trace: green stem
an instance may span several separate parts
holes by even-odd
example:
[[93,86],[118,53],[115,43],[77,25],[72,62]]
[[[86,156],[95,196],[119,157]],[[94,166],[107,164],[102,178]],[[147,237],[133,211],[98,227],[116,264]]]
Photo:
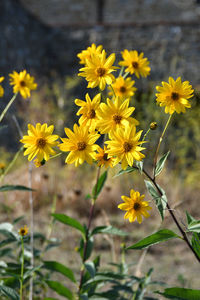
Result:
[[116,97],[116,95],[112,85],[109,86],[111,87],[114,97]]
[[4,172],[0,177],[0,183],[4,178],[7,173],[8,173],[15,163],[20,153],[23,151],[24,147],[25,146],[22,146],[15,155],[14,157],[7,167]]
[[15,99],[18,93],[15,93],[7,105],[3,111],[0,116],[0,123],[2,121],[4,117],[10,106],[11,106]]
[[146,137],[147,136],[151,129],[149,128],[143,137],[142,141],[144,141]]
[[124,80],[129,74],[129,72],[126,72],[123,76]]
[[160,137],[158,145],[155,153],[154,162],[154,169],[153,174],[154,172],[153,179],[155,179],[155,172],[157,161],[159,151],[161,144],[162,141],[165,133],[167,129],[169,124],[172,117],[172,114],[171,114],[168,119],[164,129]]
[[21,270],[20,285],[20,300],[23,300],[23,280],[24,264],[24,247],[23,236],[21,236],[21,241],[22,257]]

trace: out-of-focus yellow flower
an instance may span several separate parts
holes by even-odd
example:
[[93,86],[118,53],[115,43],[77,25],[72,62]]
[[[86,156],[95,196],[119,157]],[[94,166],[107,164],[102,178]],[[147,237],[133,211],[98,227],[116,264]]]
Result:
[[120,61],[119,64],[121,66],[127,67],[125,70],[125,71],[130,73],[131,74],[135,74],[137,78],[142,77],[147,77],[149,74],[151,69],[149,66],[149,62],[147,58],[143,58],[144,54],[144,53],[137,54],[139,53],[136,50],[130,51],[129,51],[126,49],[120,53],[122,53],[122,55],[123,61]]
[[80,69],[81,72],[77,75],[84,77],[85,77],[88,82],[88,88],[94,88],[97,86],[99,86],[101,90],[105,90],[106,84],[109,85],[115,80],[115,78],[112,73],[117,68],[113,66],[113,64],[115,60],[115,53],[111,54],[106,60],[106,53],[104,49],[101,54],[97,55],[92,55],[90,60],[86,59],[86,65],[85,67]]
[[0,170],[4,171],[5,167],[6,167],[5,163],[1,163],[0,161]]
[[18,232],[21,237],[22,235],[22,237],[27,235],[29,230],[29,229],[25,224],[24,227],[21,227]]
[[28,135],[23,136],[23,139],[20,140],[21,143],[24,143],[24,148],[26,148],[24,155],[29,155],[27,160],[31,161],[35,156],[40,162],[44,159],[48,162],[50,155],[54,155],[56,152],[51,148],[54,146],[58,145],[57,138],[58,140],[58,135],[52,135],[54,128],[53,124],[48,127],[46,123],[42,125],[39,123],[37,123],[35,128],[32,124],[28,124]]
[[156,130],[157,126],[158,126],[157,123],[158,122],[151,122],[150,125],[150,129],[152,130]]
[[106,147],[105,145],[103,150],[100,146],[97,150],[99,152],[95,154],[95,158],[98,162],[98,164],[97,165],[102,167],[105,166],[106,168],[111,167],[111,168],[113,167],[114,157],[108,157],[107,146]]
[[[0,85],[0,98],[4,96],[4,88]],[[4,80],[4,79],[3,75],[1,78],[0,76],[0,83]]]
[[150,210],[153,208],[151,207],[150,207],[148,202],[143,200],[145,196],[140,194],[138,191],[134,191],[133,188],[130,192],[130,197],[125,196],[121,196],[122,200],[126,203],[119,204],[118,207],[119,208],[122,210],[123,210],[127,211],[125,215],[124,214],[124,219],[129,219],[130,222],[134,222],[136,219],[137,218],[138,223],[141,224],[142,222],[142,216],[146,217],[147,218],[150,216],[148,210]]
[[93,54],[94,55],[98,55],[102,53],[103,46],[101,45],[97,46],[93,43],[92,45],[87,48],[88,49],[81,51],[83,52],[78,53],[77,56],[80,60],[79,64],[86,64],[86,59],[90,60]]
[[[137,88],[134,87],[135,81],[132,80],[131,77],[129,77],[125,79],[121,76],[120,75],[112,85],[112,89],[110,86],[109,88],[110,92],[109,93],[110,96],[117,96],[122,99],[129,99],[134,95]],[[114,93],[113,91],[114,89]]]
[[76,167],[83,163],[85,161],[90,164],[92,164],[93,160],[94,158],[95,160],[95,150],[97,150],[98,146],[99,145],[95,144],[96,140],[98,139],[100,135],[95,132],[91,133],[89,131],[87,126],[79,126],[76,124],[74,124],[73,131],[68,128],[65,128],[65,132],[68,138],[62,138],[60,139],[64,142],[63,143],[59,145],[60,150],[66,152],[70,151],[70,152],[66,158],[65,162],[69,164],[75,163]]
[[115,161],[115,165],[120,162],[121,162],[122,166],[122,169],[126,169],[128,165],[133,166],[134,161],[140,161],[146,156],[139,151],[146,149],[140,146],[140,145],[144,143],[144,141],[139,141],[142,131],[140,131],[136,133],[136,128],[134,125],[130,125],[125,127],[125,129],[122,128],[118,128],[114,133],[114,131],[109,134],[111,141],[107,141],[104,143],[108,144],[108,148],[107,153],[108,151],[109,156],[113,156],[116,157]]
[[181,77],[177,77],[176,81],[171,77],[169,77],[169,83],[166,82],[162,82],[162,86],[157,86],[156,88],[158,92],[156,95],[157,99],[156,99],[160,106],[165,106],[165,113],[173,114],[176,110],[177,113],[181,113],[181,112],[185,113],[185,108],[189,108],[192,106],[191,105],[187,99],[191,98],[193,95],[193,91],[194,91],[188,81],[181,82]]
[[34,81],[34,77],[29,74],[26,70],[24,70],[19,73],[18,74],[15,70],[12,74],[9,74],[10,78],[10,85],[13,85],[13,93],[15,93],[20,92],[21,96],[26,99],[26,98],[30,97],[30,92],[31,90],[35,90],[37,88],[37,84]]
[[77,115],[82,115],[79,120],[79,124],[83,126],[89,126],[89,131],[91,132],[95,130],[96,128],[98,118],[97,117],[97,111],[98,111],[101,99],[101,95],[100,93],[95,96],[92,101],[91,99],[88,93],[87,93],[85,97],[86,101],[85,101],[78,99],[75,100],[75,104],[78,106],[80,106],[82,107],[78,110]]
[[113,101],[108,98],[107,99],[107,104],[103,103],[100,104],[100,107],[97,113],[98,118],[99,116],[99,121],[97,122],[97,126],[99,130],[102,134],[109,133],[112,131],[116,130],[118,128],[122,128],[129,127],[131,123],[132,124],[137,125],[140,123],[137,120],[129,116],[134,112],[135,108],[133,107],[129,107],[129,99],[128,99],[124,101],[118,97],[116,97],[114,101]]

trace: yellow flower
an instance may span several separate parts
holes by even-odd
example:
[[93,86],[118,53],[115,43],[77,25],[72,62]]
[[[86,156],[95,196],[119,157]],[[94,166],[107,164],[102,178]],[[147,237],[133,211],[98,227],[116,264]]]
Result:
[[84,50],[78,54],[77,55],[77,56],[80,60],[79,64],[86,64],[86,59],[91,59],[92,55],[97,55],[101,54],[103,47],[102,45],[97,46],[93,43],[92,45],[85,50]]
[[49,159],[50,155],[54,155],[56,152],[51,148],[54,146],[58,145],[57,138],[58,140],[58,135],[52,135],[53,129],[54,131],[54,126],[52,125],[48,127],[46,123],[42,125],[39,123],[37,123],[35,128],[32,124],[28,124],[28,135],[23,136],[23,139],[20,140],[20,142],[25,144],[24,146],[26,149],[24,153],[24,155],[29,155],[28,160],[30,161],[36,156],[39,161],[42,161],[44,158],[46,161]]
[[15,93],[20,92],[21,96],[26,99],[26,98],[30,97],[30,92],[31,90],[35,90],[37,88],[37,84],[34,81],[34,77],[30,76],[30,74],[25,71],[27,70],[25,70],[18,73],[15,71],[11,74],[8,75],[12,78],[10,78],[10,85],[13,85],[13,93]]
[[173,114],[176,110],[177,113],[181,113],[181,112],[185,113],[185,108],[189,108],[192,106],[191,105],[187,99],[191,98],[193,95],[193,91],[194,91],[188,81],[181,82],[181,77],[177,77],[176,81],[171,77],[169,77],[169,83],[165,82],[162,82],[162,86],[157,86],[156,88],[159,93],[156,94],[157,99],[156,99],[160,106],[165,106],[165,113]]
[[113,156],[116,157],[115,164],[115,165],[119,162],[123,163],[122,164],[122,169],[126,169],[128,165],[133,167],[134,160],[139,161],[140,161],[146,156],[139,151],[141,151],[146,148],[141,147],[140,145],[144,143],[144,141],[139,141],[142,131],[137,132],[136,134],[136,127],[133,125],[129,125],[124,129],[120,128],[110,134],[110,141],[106,141],[105,143],[108,144],[108,148],[107,153],[108,151],[109,156]]
[[0,170],[4,171],[5,167],[6,167],[5,163],[1,163],[0,161]]
[[103,149],[100,147],[97,149],[98,153],[96,153],[95,158],[98,162],[98,164],[96,165],[103,167],[104,165],[107,169],[110,165],[111,169],[113,166],[114,158],[112,157],[108,157],[107,146],[104,146],[104,149]]
[[143,58],[144,54],[144,53],[137,54],[139,53],[136,50],[130,51],[129,52],[126,48],[125,50],[121,52],[123,57],[124,61],[120,61],[119,64],[120,66],[124,66],[128,68],[125,69],[126,72],[130,72],[130,74],[136,73],[135,74],[138,79],[140,76],[143,77],[147,77],[147,75],[149,75],[151,69],[149,66],[149,62],[147,58]]
[[122,128],[129,127],[131,123],[132,124],[137,125],[140,123],[137,120],[129,116],[134,112],[135,108],[133,107],[128,107],[129,105],[129,99],[128,99],[124,101],[116,97],[114,101],[113,101],[108,98],[107,99],[107,104],[103,103],[100,104],[100,107],[97,113],[99,120],[97,124],[99,130],[102,134],[106,133],[110,133],[112,131],[117,129],[118,128]]
[[[110,92],[109,93],[110,96],[117,96],[122,99],[129,99],[134,95],[137,88],[134,87],[135,81],[133,81],[132,82],[131,77],[129,77],[125,79],[121,76],[120,75],[112,85],[112,88],[110,86],[109,88]],[[114,89],[114,94],[113,92]],[[112,89],[113,88],[113,90]]]
[[97,119],[98,121],[97,115],[97,111],[98,111],[101,99],[101,95],[100,93],[95,96],[92,101],[88,93],[85,95],[86,101],[81,101],[83,100],[77,99],[76,98],[75,103],[77,106],[81,106],[82,107],[78,110],[77,115],[82,115],[79,120],[79,124],[82,126],[88,126],[90,132],[94,131],[96,129]]
[[[0,85],[0,98],[4,96],[4,88]],[[4,79],[3,75],[1,78],[0,76],[0,83],[4,80]]]
[[94,132],[93,133],[89,133],[88,128],[87,126],[80,126],[80,127],[76,124],[74,124],[73,130],[72,132],[69,128],[65,128],[65,132],[68,138],[62,138],[60,139],[64,142],[63,143],[59,145],[61,151],[67,152],[70,151],[70,152],[66,158],[65,162],[69,164],[75,163],[76,167],[83,163],[85,161],[90,164],[92,164],[93,160],[95,157],[95,150],[97,150],[98,146],[99,145],[94,144],[99,137],[100,135]]
[[115,53],[111,54],[106,60],[106,53],[104,49],[101,54],[97,55],[92,55],[91,58],[86,60],[86,65],[85,67],[80,69],[81,72],[77,75],[84,77],[85,77],[88,82],[88,88],[94,88],[97,86],[99,86],[101,90],[105,90],[106,84],[110,85],[114,80],[116,78],[111,74],[114,70],[115,72],[116,67],[112,66],[115,60]]
[[121,196],[122,200],[126,203],[119,204],[118,207],[119,208],[122,210],[123,210],[127,211],[125,215],[124,214],[124,219],[129,219],[130,222],[134,222],[136,219],[137,218],[138,223],[141,224],[142,222],[142,216],[146,217],[147,218],[150,216],[148,210],[150,210],[153,208],[151,207],[150,207],[147,201],[141,201],[143,200],[145,196],[143,195],[140,196],[140,194],[138,191],[134,191],[133,188],[130,192],[130,197],[125,196]]
[[18,232],[20,236],[24,236],[28,234],[29,229],[25,224],[24,227],[21,227]]

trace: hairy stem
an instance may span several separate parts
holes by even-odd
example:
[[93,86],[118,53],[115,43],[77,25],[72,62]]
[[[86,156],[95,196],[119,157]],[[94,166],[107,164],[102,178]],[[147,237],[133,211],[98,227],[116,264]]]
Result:
[[21,270],[20,285],[20,300],[23,300],[23,280],[24,264],[24,247],[23,236],[21,236],[21,243],[22,257]]

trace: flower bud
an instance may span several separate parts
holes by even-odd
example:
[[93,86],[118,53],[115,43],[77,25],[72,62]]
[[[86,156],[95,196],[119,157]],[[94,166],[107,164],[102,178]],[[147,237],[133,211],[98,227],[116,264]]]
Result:
[[157,127],[157,123],[156,122],[152,122],[150,125],[150,129],[153,130],[155,130]]

